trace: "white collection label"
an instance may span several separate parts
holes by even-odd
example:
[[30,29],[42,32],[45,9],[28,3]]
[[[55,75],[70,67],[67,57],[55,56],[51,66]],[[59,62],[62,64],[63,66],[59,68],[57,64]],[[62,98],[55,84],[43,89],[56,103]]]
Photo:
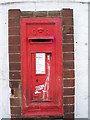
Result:
[[45,53],[36,53],[36,74],[45,74]]

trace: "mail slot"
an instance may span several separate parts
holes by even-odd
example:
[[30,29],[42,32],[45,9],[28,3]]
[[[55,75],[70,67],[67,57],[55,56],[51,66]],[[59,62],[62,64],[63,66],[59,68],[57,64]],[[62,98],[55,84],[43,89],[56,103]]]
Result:
[[21,70],[22,90],[22,108],[23,116],[62,116],[63,114],[63,109],[62,90],[63,86],[62,79],[62,68],[63,70],[62,61],[62,22],[60,17],[54,18],[42,18],[36,17],[38,18],[21,18],[21,44]]

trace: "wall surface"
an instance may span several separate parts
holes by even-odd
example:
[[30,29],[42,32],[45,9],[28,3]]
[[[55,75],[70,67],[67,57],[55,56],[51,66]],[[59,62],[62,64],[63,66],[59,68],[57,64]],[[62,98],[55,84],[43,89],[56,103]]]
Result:
[[[20,0],[19,1],[15,0],[3,0],[1,1],[0,2],[0,43],[0,84],[0,118],[9,118],[10,116],[10,106],[9,99],[11,92],[10,94],[9,81],[9,72],[8,53],[8,10],[11,9],[21,9],[21,11],[45,11],[52,10],[50,11],[56,10],[60,10],[63,8],[69,8],[73,9],[74,15],[74,39],[75,61],[75,118],[88,118],[88,7],[87,0],[80,1],[84,3],[80,3],[78,0],[73,2],[73,0],[70,2],[71,1],[65,2],[65,1],[63,2],[59,0],[51,2],[49,1],[43,1],[45,2],[40,1],[40,0],[36,2],[35,0],[29,1],[24,0],[24,2],[23,2]],[[15,1],[17,2],[15,3],[14,1]]]
[[89,75],[90,71],[90,39],[89,41],[90,37],[90,3],[88,6],[88,109],[89,107],[88,112],[88,116],[90,120],[90,79],[89,81],[90,77],[90,73]]

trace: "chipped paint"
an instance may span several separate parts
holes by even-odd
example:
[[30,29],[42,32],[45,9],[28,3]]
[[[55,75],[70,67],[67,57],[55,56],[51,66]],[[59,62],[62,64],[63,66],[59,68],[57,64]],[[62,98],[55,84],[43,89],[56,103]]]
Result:
[[40,86],[35,86],[36,90],[35,89],[35,94],[42,93],[38,90],[43,90],[44,86],[45,85],[38,85]]
[[28,100],[26,98],[24,94],[23,98],[24,97],[26,107],[30,107],[29,106],[26,101]]
[[47,71],[48,69],[47,73],[47,77],[45,83],[43,94],[43,101],[45,98],[45,92],[47,95],[47,99],[50,99],[48,98],[49,94],[48,96],[49,89],[49,85],[50,75],[50,62],[49,64],[50,59],[50,55],[48,53],[47,58]]

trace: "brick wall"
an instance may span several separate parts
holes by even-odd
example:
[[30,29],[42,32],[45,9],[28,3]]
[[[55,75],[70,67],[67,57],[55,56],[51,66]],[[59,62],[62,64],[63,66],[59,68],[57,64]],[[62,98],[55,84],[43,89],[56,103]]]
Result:
[[10,99],[11,117],[14,118],[23,118],[22,113],[21,93],[22,88],[21,83],[21,68],[20,43],[20,18],[23,17],[62,17],[62,22],[63,44],[62,48],[63,46],[63,107],[64,111],[63,118],[74,118],[74,97],[75,93],[74,80],[75,82],[74,75],[74,40],[73,33],[74,35],[73,28],[73,10],[71,9],[63,9],[60,11],[35,11],[37,12],[31,11],[33,12],[27,11],[21,11],[17,9],[10,9],[8,13],[8,19],[9,37],[9,75],[11,92],[12,94]]
[[74,93],[75,95],[74,83],[75,79],[74,78],[74,38],[73,33],[74,35],[73,30],[73,10],[71,9],[63,9],[62,12],[63,29],[63,104],[64,114],[64,118],[73,118],[74,116]]

